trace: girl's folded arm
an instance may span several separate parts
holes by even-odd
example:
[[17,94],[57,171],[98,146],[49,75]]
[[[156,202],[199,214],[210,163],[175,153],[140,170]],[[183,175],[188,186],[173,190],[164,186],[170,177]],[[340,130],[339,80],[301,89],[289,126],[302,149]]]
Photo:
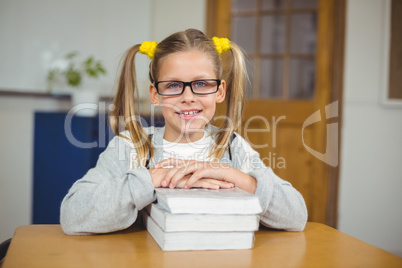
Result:
[[307,221],[307,210],[305,202],[301,194],[288,182],[281,179],[274,173],[270,167],[265,166],[259,155],[242,137],[237,137],[233,143],[233,147],[236,152],[234,165],[247,174],[256,179],[257,185],[255,193],[258,197],[263,211],[261,215],[261,223],[270,228],[281,229],[289,231],[302,231]]
[[124,229],[132,225],[137,218],[139,210],[155,200],[154,189],[150,175],[147,169],[143,167],[133,169],[129,169],[130,155],[130,148],[122,144],[124,143],[121,138],[115,138],[110,143],[106,150],[100,156],[95,168],[91,169],[83,178],[75,182],[63,200],[61,207],[60,221],[64,232],[71,235],[80,235],[111,232]]
[[288,182],[284,181],[274,174],[271,168],[266,167],[261,169],[249,172],[249,175],[257,179],[257,187],[256,194],[258,197],[263,211],[261,215],[261,223],[267,227],[289,231],[302,231],[304,228],[307,221],[307,209],[302,195]]

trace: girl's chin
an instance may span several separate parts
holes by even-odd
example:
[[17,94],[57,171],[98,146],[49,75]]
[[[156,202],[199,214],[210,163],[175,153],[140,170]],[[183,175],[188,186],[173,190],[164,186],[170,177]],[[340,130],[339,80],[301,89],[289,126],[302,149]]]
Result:
[[202,132],[202,136],[204,134],[205,126],[204,127],[196,128],[183,128],[181,129],[181,133],[182,133],[186,135],[190,135],[201,134]]
[[200,119],[196,119],[198,120],[185,121],[181,121],[180,124],[180,128],[183,130],[191,132],[193,131],[196,132],[200,130],[201,129],[205,129],[206,124],[207,124],[206,120]]
[[196,125],[192,125],[190,126],[185,126],[181,128],[181,133],[185,135],[189,135],[193,136],[198,134],[202,137],[204,134],[205,129],[205,125],[200,125],[194,126]]
[[205,122],[199,122],[192,121],[194,122],[189,122],[189,123],[182,126],[181,129],[183,132],[184,133],[199,133],[201,130],[204,131],[206,125]]

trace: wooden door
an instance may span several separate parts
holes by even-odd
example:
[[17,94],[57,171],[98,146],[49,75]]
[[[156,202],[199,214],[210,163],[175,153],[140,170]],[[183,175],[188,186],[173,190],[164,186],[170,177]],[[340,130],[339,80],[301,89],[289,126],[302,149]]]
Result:
[[[242,135],[259,153],[264,162],[273,168],[274,172],[289,182],[302,193],[307,205],[310,221],[321,222],[336,227],[336,212],[337,194],[340,116],[339,106],[341,94],[340,86],[342,78],[344,1],[324,0],[209,0],[207,11],[207,32],[210,36],[229,37],[244,49],[247,56],[251,83],[247,93],[248,97],[244,113]],[[224,114],[225,108],[223,105],[217,108],[219,113]]]

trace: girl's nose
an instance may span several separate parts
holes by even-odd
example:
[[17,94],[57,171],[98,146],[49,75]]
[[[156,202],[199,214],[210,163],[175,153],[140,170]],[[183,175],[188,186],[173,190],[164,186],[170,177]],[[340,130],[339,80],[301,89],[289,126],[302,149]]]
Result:
[[181,96],[184,102],[185,101],[190,101],[194,100],[195,95],[192,91],[190,87],[191,86],[186,86],[184,89],[184,91]]

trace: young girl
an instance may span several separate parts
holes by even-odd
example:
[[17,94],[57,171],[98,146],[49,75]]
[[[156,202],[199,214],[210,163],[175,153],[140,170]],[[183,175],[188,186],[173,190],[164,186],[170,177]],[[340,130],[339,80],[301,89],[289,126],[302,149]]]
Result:
[[[238,187],[258,196],[262,208],[261,223],[269,227],[291,231],[303,231],[307,218],[307,213],[305,203],[301,195],[287,182],[276,176],[270,168],[264,165],[256,151],[235,131],[240,129],[241,115],[244,98],[244,87],[246,77],[244,56],[237,45],[224,38],[216,38],[210,39],[198,30],[190,29],[170,36],[158,44],[154,42],[145,42],[129,49],[125,55],[118,84],[118,90],[114,102],[115,108],[111,114],[111,124],[116,136],[100,156],[96,166],[72,186],[61,205],[61,225],[66,234],[77,235],[111,232],[124,229],[132,225],[137,218],[138,212],[156,199],[154,189],[158,187],[183,188],[198,187],[212,189]],[[149,88],[151,103],[155,106],[160,106],[165,122],[164,128],[144,128],[136,119],[138,112],[134,102],[135,96],[138,92],[135,68],[135,57],[138,52],[145,54],[151,59],[149,73],[151,84]],[[209,124],[215,115],[216,104],[224,101],[227,105],[227,114],[220,129]]]

